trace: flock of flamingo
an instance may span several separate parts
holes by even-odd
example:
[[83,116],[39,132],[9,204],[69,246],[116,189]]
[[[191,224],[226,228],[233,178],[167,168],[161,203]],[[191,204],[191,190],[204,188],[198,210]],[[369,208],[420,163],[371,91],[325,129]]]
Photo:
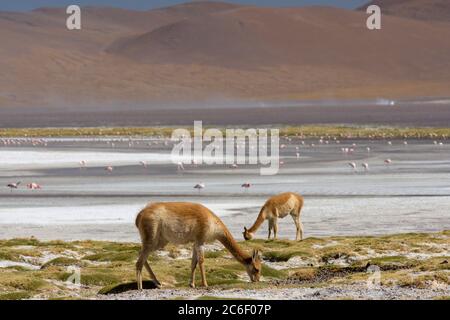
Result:
[[[47,147],[50,141],[43,138],[4,138],[0,140],[0,146],[9,147],[21,147],[25,146],[40,147]],[[106,141],[106,146],[110,148],[117,148],[119,145],[123,147],[123,143],[127,144],[129,148],[136,146],[143,143],[143,141],[135,140],[128,138],[117,138]],[[358,163],[351,161],[347,163],[353,172],[357,172],[360,166],[364,172],[369,171],[369,162]],[[299,145],[295,146],[295,157],[298,161],[301,157],[300,146],[314,148],[317,146],[313,141],[308,144],[303,140],[299,140]],[[342,142],[336,137],[328,137],[328,140],[321,136],[317,141],[319,145],[328,145],[332,143],[339,145]],[[356,143],[352,143],[350,146],[340,148],[342,154],[349,156],[353,155],[358,147]],[[166,147],[170,147],[170,140],[166,139],[162,141],[150,141],[146,142],[146,146],[159,145]],[[285,143],[291,143],[294,138],[305,138],[297,136],[283,136],[286,142],[280,145],[280,150],[284,150],[289,146]],[[35,182],[26,184],[26,188],[32,190],[37,190],[42,189],[41,185]],[[19,188],[22,182],[8,183],[7,187],[12,191]],[[80,170],[87,169],[89,163],[85,160],[81,160],[78,164]],[[185,171],[185,165],[181,162],[176,163],[176,169],[179,173]],[[200,191],[206,188],[205,183],[201,182],[192,187],[200,192]],[[111,174],[115,171],[113,165],[107,165],[104,169],[107,174]],[[149,163],[143,160],[138,163],[142,168],[149,168]],[[245,182],[240,187],[246,190],[252,187],[251,183]],[[393,164],[392,158],[384,159],[384,165],[389,166]],[[245,142],[241,142],[236,145],[236,148],[246,148]],[[439,146],[443,146],[443,142],[434,140],[432,145]],[[233,164],[228,167],[234,170],[238,168],[238,164]],[[372,151],[370,147],[365,147],[368,156]],[[197,167],[196,161],[192,160],[191,167]],[[406,138],[402,143],[405,146],[409,145]],[[393,141],[387,141],[387,145],[392,146]],[[280,161],[279,164],[283,165],[285,161]],[[99,139],[94,142],[104,141]],[[349,139],[352,137],[346,137]]]
[[[33,182],[31,183],[26,184],[26,187],[31,190],[35,190],[43,188],[38,184]],[[11,193],[14,189],[18,189],[21,183],[20,180],[19,182],[13,183],[11,183],[7,184],[7,187],[10,188]]]

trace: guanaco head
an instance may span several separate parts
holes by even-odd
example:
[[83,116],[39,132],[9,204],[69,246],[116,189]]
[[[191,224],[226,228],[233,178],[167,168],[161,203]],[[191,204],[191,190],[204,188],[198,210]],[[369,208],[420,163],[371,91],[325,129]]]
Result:
[[253,233],[249,232],[247,228],[245,226],[244,229],[243,236],[245,240],[251,240],[253,237]]
[[259,250],[253,250],[251,260],[246,266],[246,269],[251,281],[253,282],[257,282],[260,280],[262,264],[261,266],[261,259]]

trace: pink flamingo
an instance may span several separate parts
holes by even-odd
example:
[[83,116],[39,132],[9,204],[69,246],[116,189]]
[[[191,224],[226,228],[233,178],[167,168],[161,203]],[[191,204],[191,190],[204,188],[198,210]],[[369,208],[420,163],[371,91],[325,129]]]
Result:
[[140,161],[140,163],[143,168],[147,168],[148,166],[147,162],[145,161]]
[[36,183],[32,182],[32,183],[27,184],[27,188],[33,190],[41,189],[41,185],[40,185]]
[[193,159],[191,159],[191,166],[194,166],[192,167],[197,168],[198,164],[197,160]]
[[384,163],[387,165],[389,165],[393,162],[392,161],[391,159],[388,159],[384,160]]
[[21,183],[20,181],[15,183],[10,183],[6,186],[10,188],[10,189],[12,193],[13,189],[18,189],[18,188]]
[[109,174],[113,172],[114,168],[111,166],[107,166],[105,169]]
[[184,166],[182,162],[178,162],[177,165],[177,170],[179,171],[183,171],[185,170]]
[[87,163],[85,160],[81,160],[79,163],[80,169],[84,169],[86,167]]
[[242,183],[241,187],[246,189],[247,191],[251,186],[252,185],[248,182],[247,182],[243,184]]
[[195,190],[196,188],[199,192],[206,187],[204,183],[202,182],[203,183],[196,184],[194,187]]
[[367,171],[369,170],[369,164],[367,163],[362,163],[362,166],[366,172]]
[[352,162],[349,162],[348,164],[355,172],[357,169],[356,163]]

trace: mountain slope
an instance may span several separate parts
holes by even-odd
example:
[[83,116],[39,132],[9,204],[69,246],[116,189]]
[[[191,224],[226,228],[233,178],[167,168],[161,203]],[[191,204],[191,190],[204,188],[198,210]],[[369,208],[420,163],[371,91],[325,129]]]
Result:
[[441,21],[450,22],[450,1],[446,0],[374,0],[366,5],[361,7],[360,10],[365,10],[368,5],[374,4],[380,6],[382,12],[391,15],[414,19],[430,21]]
[[292,8],[263,8],[211,2],[195,2],[176,6],[145,11],[90,7],[82,9],[82,31],[68,31],[65,27],[64,9],[46,8],[24,13],[0,12],[0,106],[52,106],[57,107],[118,105],[145,105],[157,101],[195,101],[209,99],[267,99],[336,98],[396,97],[422,95],[450,95],[450,29],[447,24],[385,16],[382,31],[368,31],[365,26],[367,15],[363,12],[324,7]]

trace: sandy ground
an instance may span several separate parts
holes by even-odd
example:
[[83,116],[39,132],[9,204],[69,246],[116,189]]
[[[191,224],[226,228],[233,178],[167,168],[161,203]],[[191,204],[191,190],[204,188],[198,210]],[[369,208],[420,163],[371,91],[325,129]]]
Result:
[[388,300],[425,300],[448,295],[450,291],[450,286],[431,289],[403,288],[404,287],[389,287],[367,288],[367,286],[361,285],[332,286],[321,288],[287,288],[281,289],[277,288],[260,290],[236,289],[229,290],[205,289],[166,289],[144,290],[143,292],[135,291],[112,295],[104,295],[98,296],[98,299],[114,300],[142,300],[173,299],[177,298],[190,299],[196,299],[207,296],[211,297],[224,298],[267,300],[305,300],[344,299],[349,298],[353,299]]

